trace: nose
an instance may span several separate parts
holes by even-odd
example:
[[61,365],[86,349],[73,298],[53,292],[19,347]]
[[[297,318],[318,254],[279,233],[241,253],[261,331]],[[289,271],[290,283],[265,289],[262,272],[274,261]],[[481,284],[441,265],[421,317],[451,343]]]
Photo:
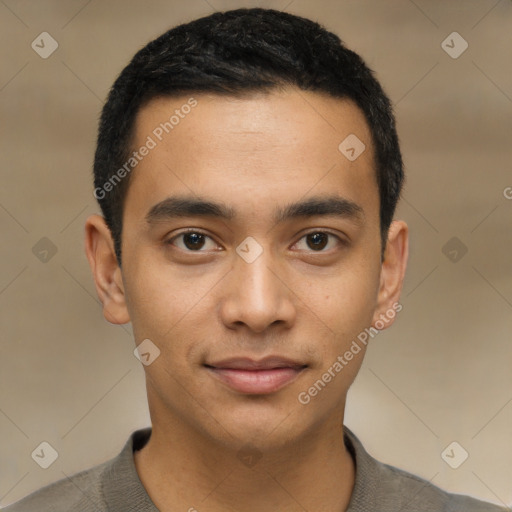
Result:
[[223,289],[224,295],[221,301],[220,314],[224,323],[228,328],[235,329],[244,326],[256,333],[261,333],[272,326],[276,327],[289,328],[295,320],[296,314],[296,308],[293,301],[294,296],[283,272],[269,257],[269,251],[264,251],[255,261],[248,263],[237,255],[232,270],[228,275],[228,279]]

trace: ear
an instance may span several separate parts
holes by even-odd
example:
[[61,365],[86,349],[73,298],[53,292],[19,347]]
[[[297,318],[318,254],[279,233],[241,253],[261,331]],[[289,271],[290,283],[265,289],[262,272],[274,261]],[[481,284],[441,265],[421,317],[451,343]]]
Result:
[[408,257],[408,225],[403,221],[393,221],[390,226],[388,233],[388,237],[384,257],[381,268],[380,285],[377,300],[377,304],[372,321],[372,326],[379,330],[385,329],[393,323],[397,312],[402,309],[399,301],[406,269]]
[[102,216],[98,215],[92,215],[87,218],[85,225],[85,252],[91,268],[98,296],[103,305],[103,313],[106,320],[114,324],[124,324],[129,322],[130,318],[127,310],[121,269],[118,264],[110,230]]

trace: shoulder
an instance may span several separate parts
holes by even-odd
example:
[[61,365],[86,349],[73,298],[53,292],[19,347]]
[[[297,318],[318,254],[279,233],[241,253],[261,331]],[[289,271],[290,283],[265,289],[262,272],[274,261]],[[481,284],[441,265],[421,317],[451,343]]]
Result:
[[134,450],[141,449],[151,436],[151,426],[133,432],[118,455],[107,461],[43,487],[15,503],[3,509],[7,512],[108,512],[134,510],[141,512],[158,512],[145,490],[138,476],[135,466],[133,454]]
[[386,464],[378,463],[380,467],[382,490],[397,497],[401,506],[405,510],[423,512],[495,512],[507,510],[495,505],[469,496],[447,492],[428,481],[408,472]]
[[101,492],[102,473],[108,468],[110,461],[104,463],[52,483],[32,493],[1,511],[8,512],[98,512],[107,511]]
[[504,508],[467,496],[448,492],[420,477],[395,467],[378,461],[368,454],[359,440],[350,430],[345,427],[345,442],[356,462],[356,479],[350,506],[348,512],[368,511],[393,512],[400,510],[412,512],[511,512],[509,508]]

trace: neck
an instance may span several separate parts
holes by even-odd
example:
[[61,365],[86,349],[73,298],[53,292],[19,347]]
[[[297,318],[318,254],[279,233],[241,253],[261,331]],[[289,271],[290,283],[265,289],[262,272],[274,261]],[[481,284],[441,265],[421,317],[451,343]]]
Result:
[[134,454],[136,468],[140,478],[151,499],[161,512],[180,510],[220,512],[234,511],[241,512],[259,512],[274,510],[285,512],[326,510],[344,512],[347,508],[354,485],[355,473],[354,462],[343,441],[343,413],[334,417],[284,447],[266,446],[261,450],[247,446],[243,449],[230,449],[222,446],[177,422],[171,424],[154,421],[151,437],[145,447]]

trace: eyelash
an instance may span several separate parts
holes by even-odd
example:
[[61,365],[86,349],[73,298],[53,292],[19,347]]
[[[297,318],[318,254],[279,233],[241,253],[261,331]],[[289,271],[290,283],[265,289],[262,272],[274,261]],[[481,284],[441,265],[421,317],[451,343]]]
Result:
[[[295,245],[301,240],[309,235],[314,234],[325,234],[336,239],[341,246],[347,246],[348,242],[337,235],[329,231],[321,230],[316,229],[308,232],[302,235],[300,239],[293,245]],[[167,245],[174,246],[173,241],[187,234],[192,233],[202,235],[212,240],[214,239],[204,232],[198,229],[192,228],[181,232],[169,239],[164,243]],[[187,250],[175,247],[178,249],[188,253],[206,253],[210,251],[199,250],[195,251],[191,250]],[[316,251],[312,250],[309,252],[320,254],[330,252],[325,250]]]

